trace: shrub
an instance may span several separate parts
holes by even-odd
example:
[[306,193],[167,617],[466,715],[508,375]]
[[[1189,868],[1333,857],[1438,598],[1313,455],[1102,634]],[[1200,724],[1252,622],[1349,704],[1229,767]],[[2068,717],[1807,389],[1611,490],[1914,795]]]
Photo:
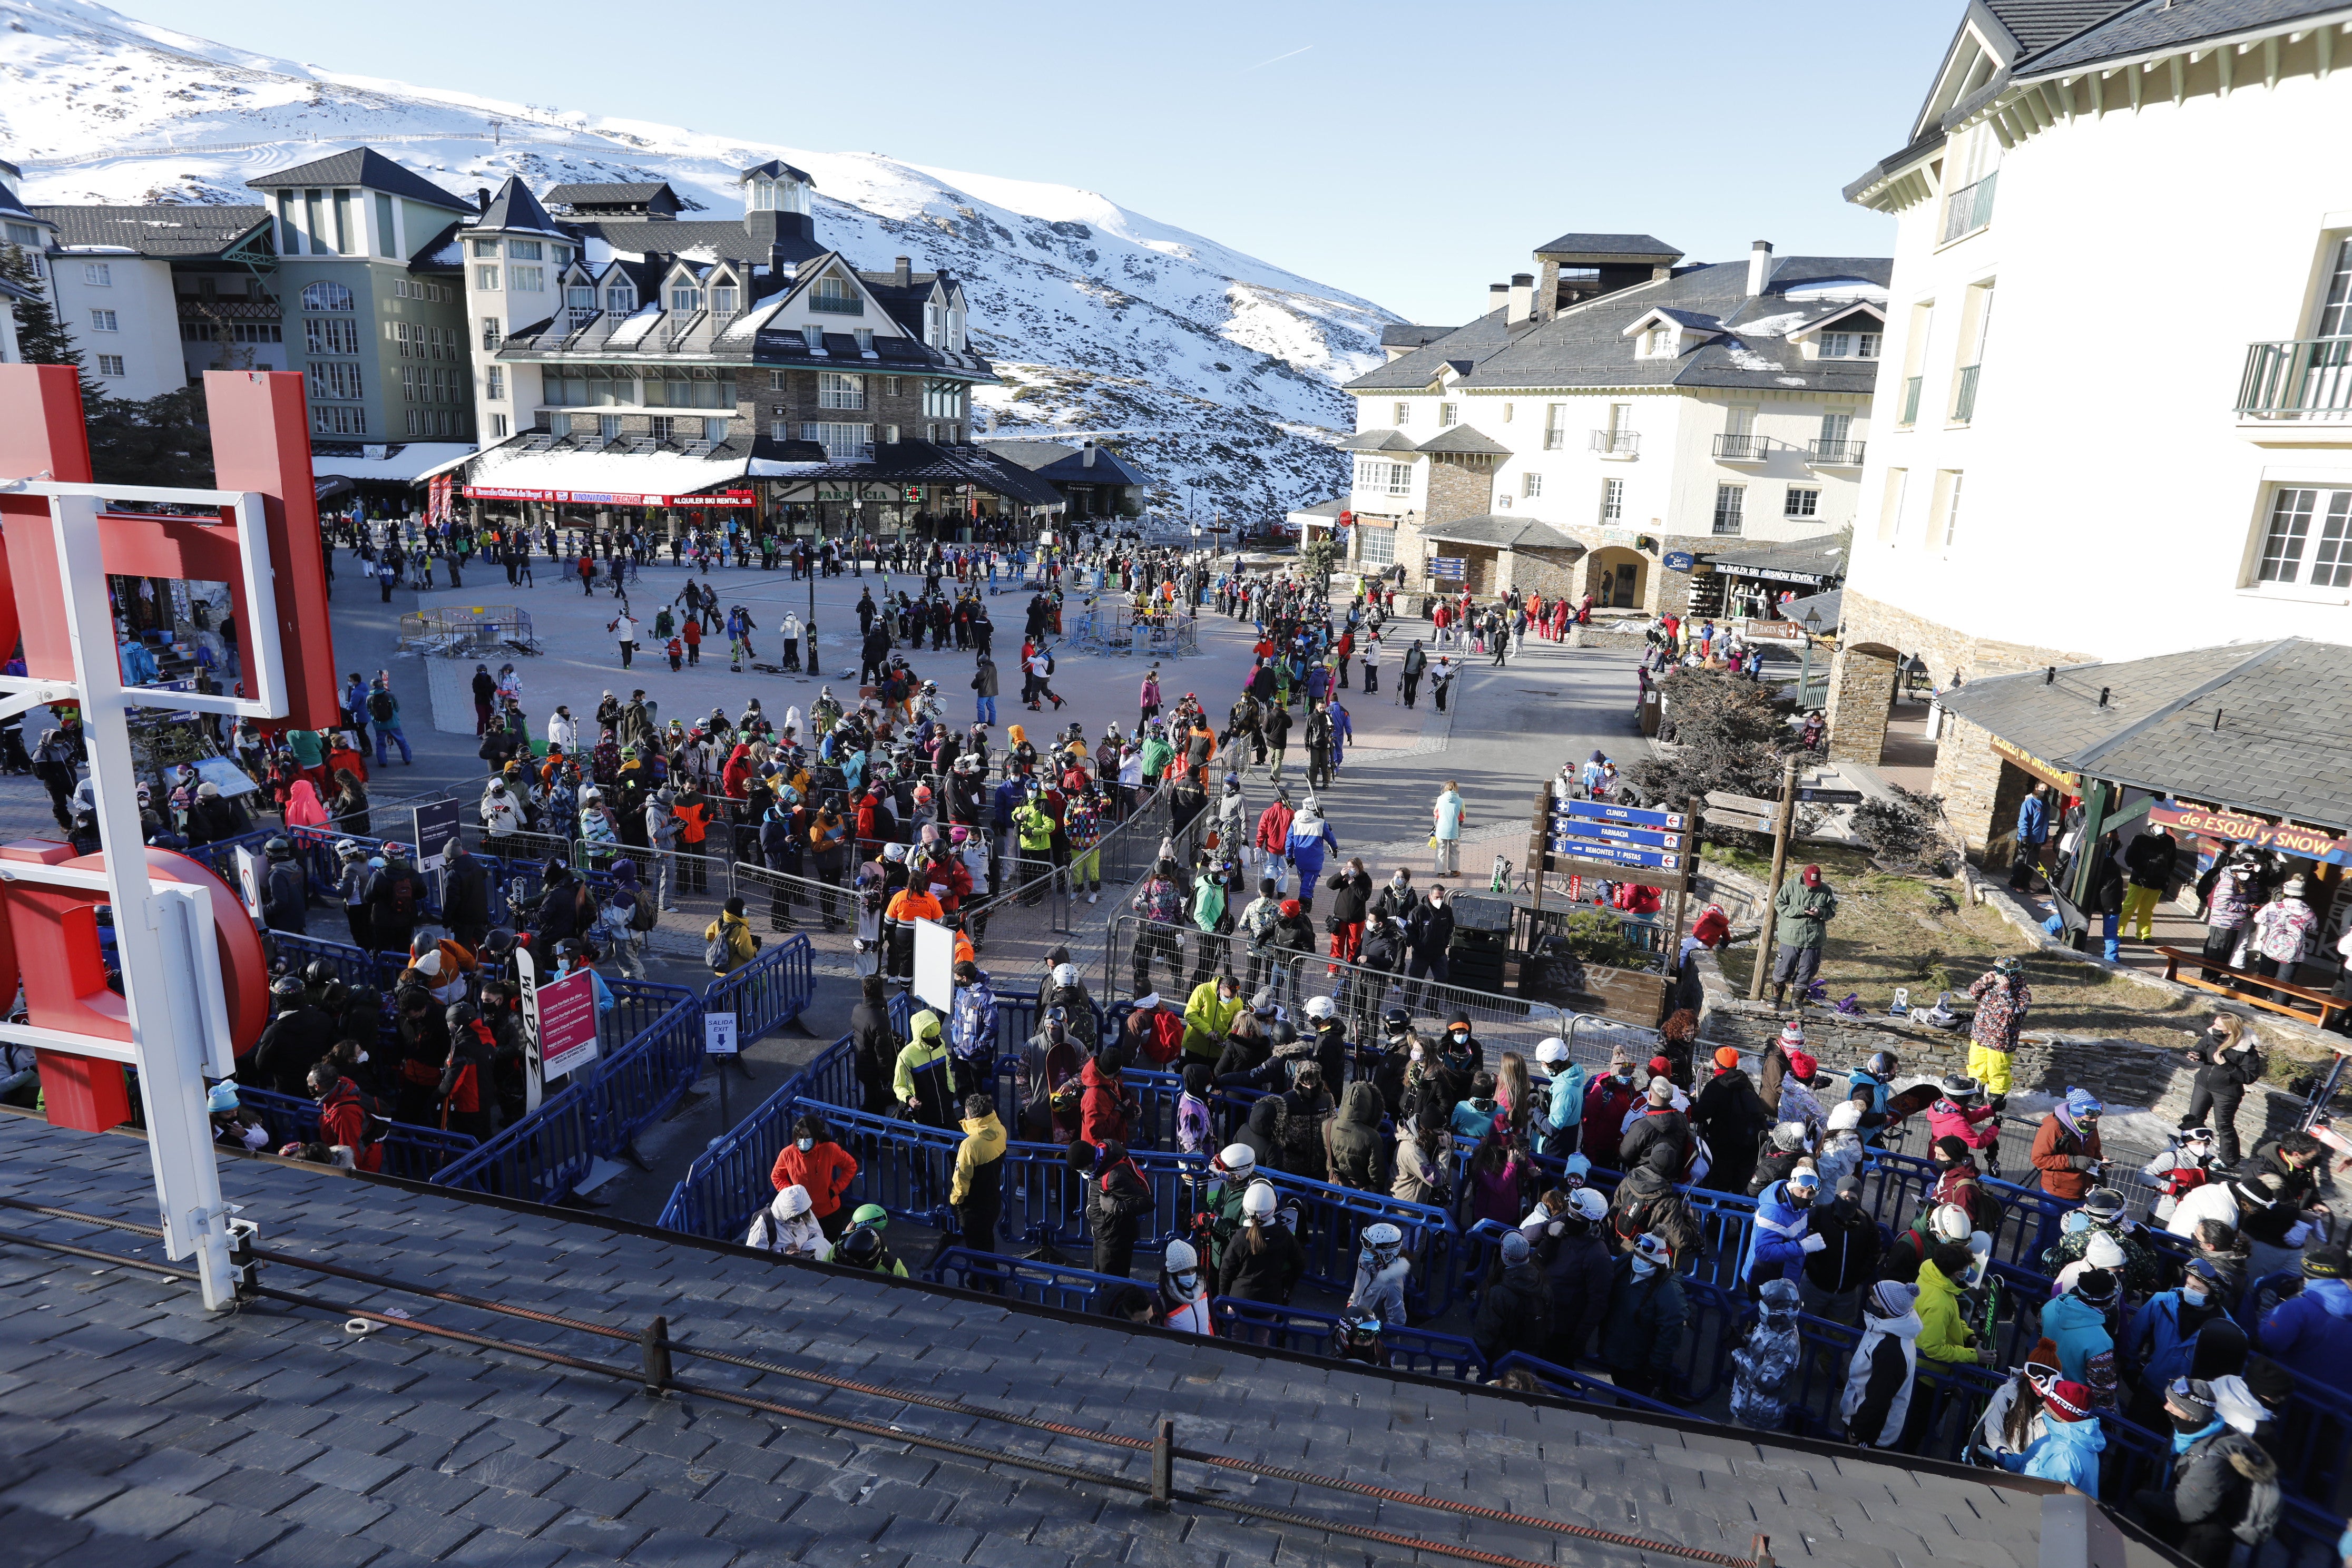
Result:
[[1853,809],[1853,831],[1870,851],[1874,866],[1897,874],[1947,876],[1952,874],[1957,858],[1950,843],[1941,795],[1917,794],[1890,784],[1893,800],[1866,799]]

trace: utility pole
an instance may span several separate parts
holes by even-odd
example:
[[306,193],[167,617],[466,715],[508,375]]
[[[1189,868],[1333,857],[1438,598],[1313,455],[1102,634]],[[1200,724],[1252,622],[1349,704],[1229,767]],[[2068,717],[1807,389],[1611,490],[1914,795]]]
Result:
[[1773,860],[1758,944],[1758,956],[1748,993],[1748,1000],[1760,1000],[1772,952],[1775,920],[1773,910],[1785,872],[1796,794],[1798,761],[1794,755],[1786,760],[1775,829]]

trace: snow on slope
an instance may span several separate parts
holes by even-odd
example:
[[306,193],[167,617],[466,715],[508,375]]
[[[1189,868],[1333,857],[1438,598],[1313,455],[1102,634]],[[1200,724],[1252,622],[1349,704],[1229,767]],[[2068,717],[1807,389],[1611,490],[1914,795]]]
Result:
[[1328,443],[1354,422],[1338,384],[1380,362],[1379,329],[1397,318],[1378,307],[1075,188],[906,164],[877,154],[822,153],[714,137],[677,127],[499,100],[358,76],[221,45],[144,24],[87,0],[0,0],[0,156],[22,165],[33,203],[251,202],[247,178],[364,142],[460,196],[514,173],[538,190],[569,181],[662,180],[714,217],[741,212],[737,170],[778,156],[815,176],[819,236],[869,269],[908,254],[919,269],[947,267],[966,280],[976,344],[997,363],[1007,384],[980,395],[997,435],[1096,435],[1116,444],[1157,481],[1160,500],[1256,518],[1331,496],[1344,480],[1345,460]]

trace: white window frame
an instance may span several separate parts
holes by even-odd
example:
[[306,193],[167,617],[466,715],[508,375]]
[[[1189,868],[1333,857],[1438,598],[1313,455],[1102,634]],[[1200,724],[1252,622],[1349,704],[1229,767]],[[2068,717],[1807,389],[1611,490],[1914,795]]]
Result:
[[1412,408],[1410,403],[1399,401],[1393,404],[1393,426],[1400,429],[1409,426]]
[[738,312],[741,291],[734,284],[714,286],[709,290],[709,310],[713,315],[732,316]]
[[93,309],[90,313],[92,330],[96,331],[119,332],[119,316],[116,310],[109,309]]
[[[1711,534],[1715,537],[1744,537],[1744,500],[1747,486],[1735,483],[1718,483],[1711,520]],[[1726,528],[1727,520],[1731,525]]]
[[111,287],[110,264],[104,262],[84,263],[83,273],[83,283],[89,287]]
[[1602,479],[1600,510],[1600,521],[1603,523],[1622,521],[1624,482],[1622,479],[1607,478]]
[[1793,484],[1788,487],[1784,500],[1782,517],[1791,519],[1811,519],[1818,516],[1822,487]]
[[543,247],[541,242],[536,240],[512,239],[508,244],[509,259],[536,262],[543,259]]
[[486,396],[492,401],[504,401],[506,395],[504,371],[502,366],[491,365],[487,368]]
[[1520,493],[1521,499],[1540,499],[1542,492],[1542,477],[1540,473],[1530,470],[1523,473]]
[[503,413],[493,413],[488,416],[489,433],[493,439],[505,439],[510,435],[509,416]]
[[546,269],[544,266],[509,265],[509,291],[531,292],[545,292]]
[[106,377],[120,378],[127,375],[123,355],[100,354],[98,358],[100,374]]
[[1554,403],[1546,405],[1546,421],[1543,438],[1543,450],[1559,450],[1565,448],[1567,435],[1565,421],[1567,407],[1565,404]]
[[1387,567],[1395,563],[1397,530],[1391,528],[1378,528],[1359,524],[1357,529],[1358,543],[1358,558],[1360,563],[1368,566]]
[[822,409],[851,411],[862,411],[866,405],[865,378],[861,375],[826,371],[819,373],[818,406]]
[[[2252,586],[2260,591],[2298,593],[2342,591],[2352,584],[2352,489],[2311,485],[2277,486],[2263,510]],[[2294,505],[2298,527],[2282,533],[2289,506]]]
[[499,266],[484,264],[475,267],[476,288],[480,291],[488,292],[501,291],[501,270]]
[[1440,429],[1454,427],[1460,422],[1460,405],[1453,402],[1441,402],[1438,406],[1439,425]]
[[703,438],[713,446],[728,439],[730,430],[730,418],[725,416],[706,416],[703,419]]
[[667,291],[668,311],[674,314],[689,314],[700,312],[704,308],[704,291],[700,287],[688,284],[673,284]]

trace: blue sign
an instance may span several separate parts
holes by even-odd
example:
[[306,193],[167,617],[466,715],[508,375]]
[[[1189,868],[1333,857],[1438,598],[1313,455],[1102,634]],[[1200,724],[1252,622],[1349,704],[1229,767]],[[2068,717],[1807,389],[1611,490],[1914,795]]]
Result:
[[1432,557],[1429,563],[1431,576],[1459,579],[1465,576],[1465,558]]
[[1686,814],[1646,809],[1581,799],[1554,800],[1553,808],[1555,816],[1568,816],[1680,831],[1687,826]]
[[1549,843],[1553,853],[1584,859],[1656,868],[1668,871],[1679,870],[1683,856],[1676,852],[1638,848],[1626,846],[1555,836]]
[[1696,563],[1693,552],[1683,551],[1667,552],[1663,558],[1663,563],[1668,570],[1685,573],[1691,571]]
[[1681,847],[1682,835],[1667,830],[1620,827],[1586,819],[1556,816],[1552,826],[1556,836],[1583,837],[1633,846],[1664,849]]

